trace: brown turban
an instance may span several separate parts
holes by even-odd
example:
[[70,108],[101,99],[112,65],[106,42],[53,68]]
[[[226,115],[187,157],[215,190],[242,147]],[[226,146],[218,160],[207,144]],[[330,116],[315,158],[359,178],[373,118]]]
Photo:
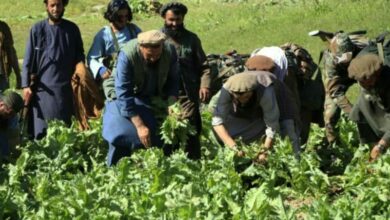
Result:
[[275,64],[271,58],[261,55],[257,55],[248,59],[245,65],[248,69],[249,70],[264,71],[273,72],[275,67]]
[[379,70],[381,69],[383,63],[382,62],[378,55],[374,54],[364,54],[366,55],[359,56],[352,60],[348,68],[348,71],[349,77],[358,81],[369,78],[375,73]]

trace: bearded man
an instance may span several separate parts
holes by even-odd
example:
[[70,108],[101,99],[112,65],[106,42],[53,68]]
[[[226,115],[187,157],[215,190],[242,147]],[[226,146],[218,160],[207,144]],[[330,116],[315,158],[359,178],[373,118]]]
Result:
[[84,62],[85,58],[82,39],[79,29],[75,23],[62,18],[69,0],[44,0],[48,16],[48,18],[36,23],[31,29],[25,52],[22,76],[22,85],[25,104],[29,103],[29,113],[27,117],[28,123],[28,133],[30,138],[41,139],[46,135],[47,125],[47,121],[55,119],[63,121],[70,126],[73,113],[73,100],[71,84],[71,79],[77,63]]
[[158,112],[159,107],[156,101],[161,101],[171,103],[177,100],[179,76],[176,51],[171,44],[167,43],[165,34],[157,30],[151,30],[139,34],[137,38],[127,42],[119,52],[116,67],[112,75],[115,77],[114,90],[116,99],[111,100],[107,98],[103,120],[103,138],[109,143],[109,148],[107,162],[109,166],[114,165],[122,158],[130,155],[136,150],[153,146],[164,147],[163,141],[159,132],[159,125],[165,118],[168,109],[162,109],[164,112]]
[[160,11],[160,15],[164,20],[165,24],[162,30],[168,37],[168,41],[172,43],[175,47],[178,55],[181,81],[179,92],[179,101],[183,110],[183,117],[189,119],[190,123],[196,128],[196,134],[189,136],[185,150],[188,154],[188,157],[192,159],[199,159],[201,156],[200,149],[200,135],[202,126],[199,108],[199,101],[206,102],[209,98],[210,92],[209,90],[211,81],[210,68],[208,64],[206,56],[202,47],[201,42],[197,35],[187,30],[184,26],[184,19],[188,9],[184,4],[177,2],[172,2],[163,5]]

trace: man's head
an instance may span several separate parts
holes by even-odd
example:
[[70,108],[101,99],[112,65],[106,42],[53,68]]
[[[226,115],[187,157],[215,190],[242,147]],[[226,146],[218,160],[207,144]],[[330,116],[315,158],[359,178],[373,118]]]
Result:
[[116,29],[120,30],[126,26],[127,22],[130,22],[132,19],[132,11],[127,1],[125,0],[111,0],[108,5],[107,8],[106,12],[104,14],[104,18],[106,19],[114,25]]
[[348,68],[348,73],[350,78],[357,80],[362,87],[366,89],[370,89],[374,87],[381,72],[383,64],[382,60],[380,59],[378,55],[372,54],[364,54],[366,55],[359,56],[352,60]]
[[143,57],[147,64],[151,64],[155,63],[159,60],[163,50],[163,45],[166,38],[166,35],[160,31],[156,30],[150,30],[152,31],[148,31],[140,33],[137,38],[139,46],[140,46],[140,51]]
[[227,80],[223,87],[230,93],[233,98],[233,101],[237,101],[242,104],[246,104],[251,98],[254,93],[254,92],[258,87],[259,86],[258,79],[256,74],[252,74],[255,72],[246,71],[248,72],[243,72],[232,76]]
[[23,100],[21,96],[15,92],[7,92],[3,95],[0,95],[0,118],[3,119],[8,119],[12,117],[17,113],[23,108],[24,104]]
[[64,14],[66,5],[68,4],[68,0],[44,0],[44,2],[46,6],[46,10],[50,21],[54,23],[56,23],[60,22]]
[[160,13],[161,16],[164,20],[165,24],[164,24],[167,31],[167,34],[172,37],[176,36],[177,34],[178,33],[184,29],[184,18],[188,10],[186,6],[184,4],[177,2],[171,2],[162,6]]

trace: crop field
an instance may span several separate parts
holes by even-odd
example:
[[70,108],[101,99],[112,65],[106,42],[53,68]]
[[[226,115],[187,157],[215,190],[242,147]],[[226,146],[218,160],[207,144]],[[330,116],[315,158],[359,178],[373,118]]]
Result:
[[[373,219],[380,220],[390,219],[390,150],[374,162],[368,162],[370,146],[360,145],[356,125],[343,116],[339,124],[340,144],[329,146],[324,143],[324,130],[313,125],[308,143],[303,148],[300,160],[295,159],[291,144],[287,141],[277,140],[266,164],[255,163],[253,159],[259,147],[257,143],[241,145],[246,157],[237,157],[234,152],[218,144],[213,134],[211,126],[211,113],[205,109],[202,113],[203,128],[201,137],[202,159],[198,161],[189,160],[181,148],[167,158],[161,149],[155,148],[138,150],[131,157],[122,159],[115,167],[109,167],[105,164],[108,147],[101,135],[101,119],[91,121],[92,130],[80,132],[76,123],[69,128],[56,121],[50,123],[47,137],[38,141],[26,141],[18,147],[18,152],[9,163],[0,165],[0,219],[213,219]],[[307,32],[316,29],[334,31],[341,30],[352,31],[364,29],[368,31],[368,36],[373,37],[390,28],[390,0],[367,1],[359,0],[298,0],[184,0],[189,9],[185,22],[187,28],[198,34],[207,53],[221,53],[234,49],[242,53],[249,53],[257,47],[282,44],[289,41],[304,45],[316,59],[325,45],[319,38],[308,37]],[[18,55],[22,59],[29,28],[35,22],[46,17],[43,2],[34,0],[0,0],[0,19],[5,21],[11,26]],[[64,15],[79,25],[84,42],[84,50],[88,51],[95,33],[107,23],[102,16],[108,0],[71,0]],[[130,2],[135,13],[134,22],[144,30],[160,28],[164,20],[151,12],[147,1],[134,0]],[[190,129],[185,122],[169,117],[161,131],[166,141],[181,142]],[[354,86],[348,94],[353,101],[359,90]]]

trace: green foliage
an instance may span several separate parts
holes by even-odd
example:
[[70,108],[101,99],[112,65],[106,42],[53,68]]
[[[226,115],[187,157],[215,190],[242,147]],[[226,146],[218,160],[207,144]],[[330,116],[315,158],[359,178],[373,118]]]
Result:
[[[107,146],[101,138],[100,122],[93,122],[94,130],[78,133],[74,127],[67,128],[58,122],[50,123],[47,137],[39,141],[29,142],[21,146],[21,155],[14,164],[3,165],[0,175],[2,181],[0,187],[0,214],[2,218],[50,219],[54,218],[67,219],[71,218],[84,219],[124,219],[130,217],[134,219],[300,219],[388,219],[390,204],[389,178],[390,174],[390,153],[385,154],[376,163],[368,163],[368,146],[350,146],[357,138],[353,123],[343,121],[340,126],[341,135],[346,148],[334,157],[341,158],[343,154],[352,155],[348,162],[338,166],[323,167],[326,161],[322,160],[315,138],[323,136],[323,129],[314,128],[309,144],[298,161],[294,156],[291,144],[287,141],[278,140],[265,165],[254,163],[253,159],[260,147],[256,144],[239,146],[246,153],[246,157],[237,157],[233,151],[220,147],[210,137],[211,127],[205,126],[202,135],[203,159],[196,161],[189,160],[182,150],[175,151],[170,157],[165,157],[161,149],[154,148],[135,152],[130,158],[124,158],[114,167],[107,167],[104,162]],[[210,113],[203,112],[203,121],[209,121]],[[338,172],[328,172],[337,168]]]
[[186,145],[189,135],[195,135],[196,133],[195,128],[189,123],[189,119],[182,117],[182,110],[180,104],[177,102],[169,107],[170,112],[162,124],[160,129],[161,129],[160,133],[162,136],[162,138],[166,144],[175,145],[182,147]]
[[[202,111],[203,128],[201,137],[202,149],[202,160],[190,161],[180,149],[166,158],[160,149],[139,150],[129,158],[124,158],[114,167],[107,167],[104,163],[108,145],[101,139],[101,122],[94,122],[92,131],[78,132],[75,127],[67,128],[58,122],[50,123],[47,137],[40,141],[28,142],[20,147],[21,155],[14,163],[2,165],[0,169],[0,219],[310,219],[390,219],[390,155],[389,151],[374,163],[368,163],[369,146],[359,146],[355,124],[343,119],[339,126],[341,141],[337,145],[327,146],[324,142],[324,130],[313,126],[308,143],[304,149],[300,160],[295,160],[290,142],[278,140],[265,165],[254,163],[253,159],[260,148],[258,144],[239,146],[246,152],[246,157],[238,157],[231,151],[220,146],[212,131],[210,112]],[[319,39],[307,37],[307,32],[315,29],[352,31],[365,28],[371,37],[390,28],[387,22],[389,17],[387,0],[370,1],[356,0],[339,1],[335,0],[260,0],[183,0],[189,9],[185,22],[187,28],[195,32],[201,39],[206,53],[222,53],[233,48],[242,53],[248,53],[258,47],[269,45],[279,45],[289,40],[302,45],[315,57],[324,46]],[[11,1],[2,0],[0,19],[4,20],[11,26],[18,55],[22,57],[29,29],[33,23],[46,17],[44,5],[32,0]],[[107,22],[102,16],[107,4],[107,0],[71,0],[64,15],[79,25],[84,42],[84,47],[87,52],[94,36]],[[161,28],[163,24],[161,17],[150,12],[151,8],[150,1],[130,1],[134,14],[134,22],[144,30]],[[161,129],[168,142],[183,144],[186,136],[192,130],[185,121],[179,120],[172,114]]]

